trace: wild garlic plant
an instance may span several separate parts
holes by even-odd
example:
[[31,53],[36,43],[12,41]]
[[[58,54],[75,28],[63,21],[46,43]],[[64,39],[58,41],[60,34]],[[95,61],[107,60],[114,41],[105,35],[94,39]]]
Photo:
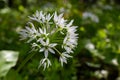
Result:
[[35,50],[39,52],[39,53],[44,55],[42,59],[40,60],[39,67],[43,66],[44,68],[45,69],[52,65],[51,61],[50,60],[49,55],[55,55],[57,54],[59,58],[59,62],[60,60],[62,67],[63,65],[63,63],[67,63],[67,59],[73,57],[69,54],[72,53],[77,44],[78,34],[76,33],[77,27],[72,25],[73,24],[73,20],[72,20],[69,22],[63,18],[63,14],[58,15],[55,11],[51,16],[51,14],[45,13],[42,11],[36,11],[36,13],[32,15],[34,16],[29,16],[30,21],[27,24],[26,28],[21,30],[20,33],[21,40],[27,40],[27,43],[31,44],[32,50]]

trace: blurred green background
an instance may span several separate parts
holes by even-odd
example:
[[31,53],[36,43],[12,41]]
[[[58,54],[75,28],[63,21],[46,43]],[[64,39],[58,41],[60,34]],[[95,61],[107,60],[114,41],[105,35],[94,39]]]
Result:
[[[4,78],[1,78],[0,80],[120,80],[120,0],[0,0],[0,50],[9,50],[18,51],[19,53],[19,57],[16,66],[13,67]],[[31,49],[29,44],[26,44],[25,41],[20,41],[19,34],[18,34],[22,27],[23,29],[29,20],[28,16],[30,16],[37,10],[41,10],[45,12],[49,12],[52,13],[56,11],[59,13],[64,13],[64,17],[69,20],[74,19],[74,25],[78,26],[78,28],[77,32],[79,35],[78,45],[74,51],[73,58],[68,60],[68,64],[64,64],[62,68],[56,57],[53,65],[52,66],[44,71],[43,70],[42,68],[38,69],[39,59],[40,61],[41,57],[38,52],[30,52]],[[36,53],[36,55],[31,58],[22,68],[18,73],[17,69],[25,59],[30,53]]]

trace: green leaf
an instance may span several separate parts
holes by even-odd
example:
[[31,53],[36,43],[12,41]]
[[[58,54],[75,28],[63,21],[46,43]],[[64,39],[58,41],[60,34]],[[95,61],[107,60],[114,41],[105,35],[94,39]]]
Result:
[[5,78],[5,80],[23,80],[21,77],[15,70],[11,69],[8,73]]
[[11,68],[11,67],[15,66],[16,62],[18,59],[18,52],[14,51],[6,50],[2,50],[4,51],[0,51],[0,77],[2,77],[6,76],[6,75]]
[[107,37],[106,32],[106,30],[104,29],[102,29],[98,31],[98,36],[101,38],[106,38]]

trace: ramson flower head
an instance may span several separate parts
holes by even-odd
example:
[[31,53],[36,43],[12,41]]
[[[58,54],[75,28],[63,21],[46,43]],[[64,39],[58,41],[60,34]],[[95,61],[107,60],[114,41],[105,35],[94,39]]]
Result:
[[[33,16],[29,16],[30,20],[30,22],[28,22],[26,28],[21,30],[20,34],[21,40],[27,40],[27,43],[31,44],[32,51],[33,50],[35,50],[44,55],[43,57],[44,58],[40,60],[39,67],[43,66],[44,68],[45,69],[52,65],[52,64],[49,58],[49,55],[59,55],[59,60],[62,66],[63,66],[63,63],[67,63],[67,59],[73,57],[69,54],[72,53],[73,53],[74,48],[76,47],[78,38],[78,34],[76,33],[77,27],[72,25],[73,24],[73,20],[72,20],[69,22],[63,18],[63,14],[58,15],[57,12],[53,13],[52,15],[47,13],[45,13],[41,11],[36,11],[36,12]],[[37,25],[35,24],[38,23]]]

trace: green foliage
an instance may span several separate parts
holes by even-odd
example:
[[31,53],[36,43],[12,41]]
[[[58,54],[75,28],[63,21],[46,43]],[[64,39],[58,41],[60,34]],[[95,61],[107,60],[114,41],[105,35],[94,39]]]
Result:
[[[16,66],[10,70],[5,79],[8,80],[62,80],[112,80],[116,80],[119,76],[120,78],[120,5],[119,7],[120,1],[118,0],[65,0],[24,0],[26,1],[22,0],[14,0],[16,1],[8,0],[4,0],[5,4],[0,5],[0,17],[0,50],[14,50],[19,52],[20,54],[18,61]],[[25,26],[28,21],[28,17],[26,16],[29,16],[35,12],[37,10],[43,10],[43,11],[52,13],[52,12],[56,11],[59,13],[64,13],[64,17],[70,20],[74,18],[74,25],[79,26],[77,32],[79,35],[78,45],[74,51],[73,58],[68,60],[68,64],[64,64],[63,68],[59,65],[57,55],[55,61],[55,63],[48,69],[44,71],[40,68],[39,70],[38,68],[39,60],[41,59],[42,55],[37,52],[32,52],[31,54],[31,48],[28,47],[31,45],[27,45],[24,41],[20,41],[19,38],[18,32]],[[26,62],[25,63],[21,68],[19,68],[24,61],[29,55],[34,53],[36,54]],[[4,66],[2,61],[1,54],[0,55],[0,67],[3,67],[7,66],[7,64]],[[108,71],[107,77],[101,76],[102,75],[106,75],[103,73],[104,71]],[[8,71],[13,65],[7,70],[8,73]],[[12,1],[10,6],[10,1]],[[2,75],[1,70],[0,75]]]
[[11,69],[6,76],[4,80],[22,80],[22,78],[20,76],[15,70]]
[[9,70],[14,66],[15,66],[16,63],[18,59],[18,52],[6,50],[2,50],[4,51],[0,51],[0,77],[5,77]]

